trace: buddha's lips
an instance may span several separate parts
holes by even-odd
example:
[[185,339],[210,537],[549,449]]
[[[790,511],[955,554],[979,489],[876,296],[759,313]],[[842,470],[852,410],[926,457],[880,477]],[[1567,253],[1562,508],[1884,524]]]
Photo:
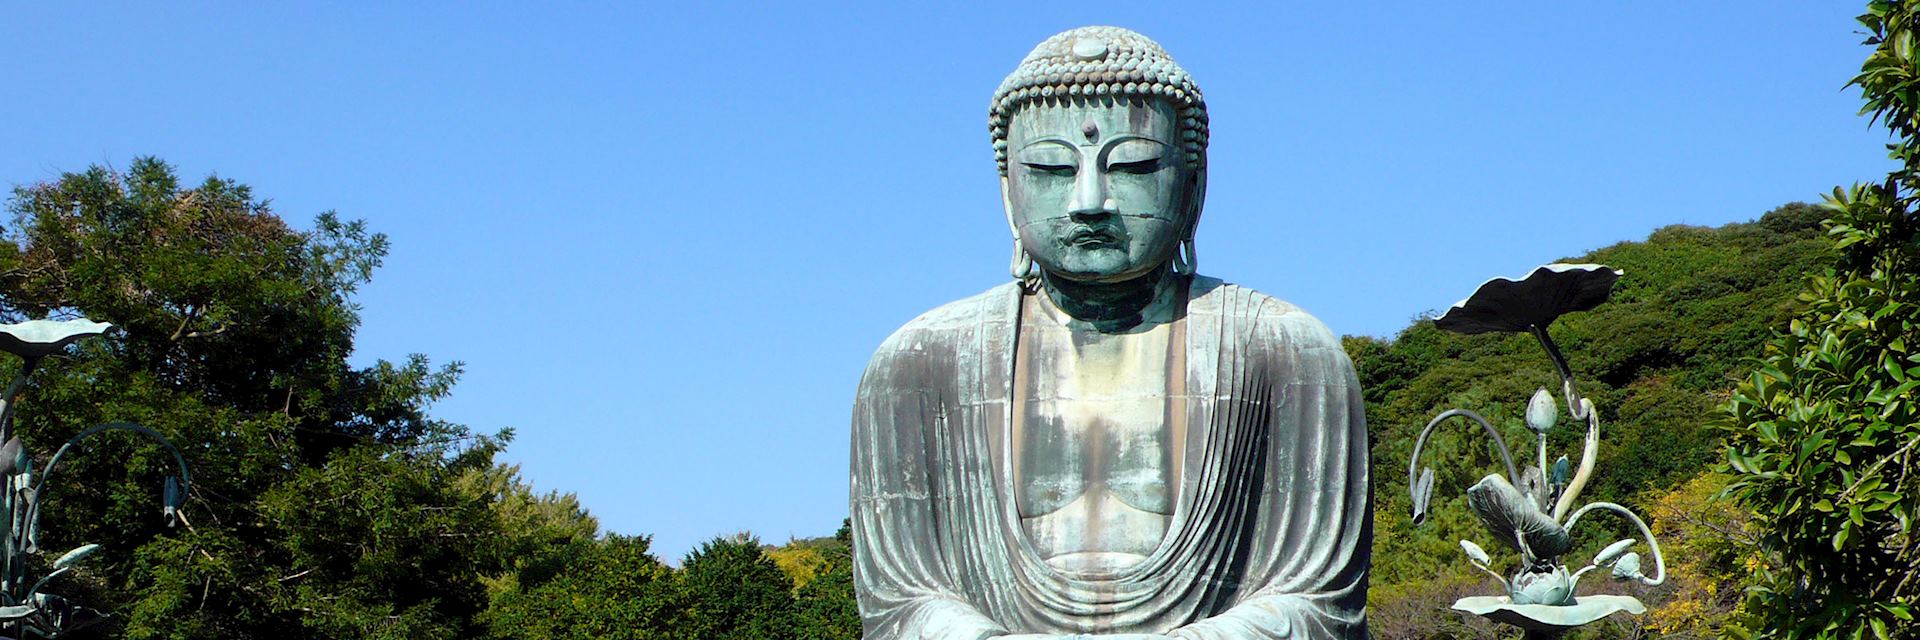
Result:
[[1071,233],[1066,239],[1065,245],[1080,247],[1112,245],[1120,243],[1119,235],[1109,230],[1100,228],[1082,228]]

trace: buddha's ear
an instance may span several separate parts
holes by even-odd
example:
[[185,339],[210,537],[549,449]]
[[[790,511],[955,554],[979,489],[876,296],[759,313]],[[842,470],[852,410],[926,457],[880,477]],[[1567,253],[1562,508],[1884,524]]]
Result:
[[1000,192],[1002,196],[1003,210],[1013,238],[1017,240],[1019,237],[1019,231],[1014,220],[1014,214],[1012,205],[1009,195],[1009,179],[1003,174],[1000,178]]
[[1189,187],[1186,198],[1188,204],[1186,226],[1183,239],[1192,240],[1197,233],[1197,227],[1203,211],[1207,181],[1207,173],[1204,167],[1200,167],[1193,170],[1189,182]]
[[1012,246],[1012,256],[1009,268],[1010,276],[1020,281],[1030,293],[1037,287],[1038,277],[1037,268],[1031,257],[1022,246],[1019,230],[1014,221],[1013,210],[1008,194],[1008,179],[1003,175],[1000,180],[1003,205],[1013,241]]

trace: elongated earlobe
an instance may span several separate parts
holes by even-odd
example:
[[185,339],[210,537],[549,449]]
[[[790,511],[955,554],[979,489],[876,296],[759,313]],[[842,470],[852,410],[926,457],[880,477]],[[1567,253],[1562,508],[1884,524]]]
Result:
[[1020,239],[1016,237],[1013,242],[1013,253],[1010,268],[1010,275],[1017,280],[1027,281],[1037,278],[1036,267],[1030,255],[1026,252]]
[[1197,271],[1197,250],[1195,240],[1204,202],[1206,183],[1206,175],[1204,169],[1198,169],[1189,185],[1187,223],[1179,248],[1172,261],[1172,271],[1183,276],[1193,276]]
[[1194,240],[1190,237],[1181,241],[1179,251],[1175,254],[1172,264],[1172,270],[1176,273],[1183,276],[1193,276],[1197,270],[1197,255]]

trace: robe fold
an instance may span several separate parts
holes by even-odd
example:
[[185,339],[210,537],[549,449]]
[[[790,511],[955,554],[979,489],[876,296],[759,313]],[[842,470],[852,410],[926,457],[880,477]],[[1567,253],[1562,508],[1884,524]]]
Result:
[[1014,282],[936,309],[900,328],[874,355],[860,383],[853,414],[851,504],[856,590],[868,640],[973,640],[1011,634],[1161,634],[1198,640],[1367,637],[1364,613],[1372,523],[1363,402],[1353,368],[1337,338],[1316,319],[1288,303],[1216,279],[1193,278],[1185,312],[1185,408],[1188,425],[1177,501],[1168,531],[1156,549],[1137,565],[1102,575],[1063,572],[1047,564],[1027,537],[1016,510],[1008,445],[1013,371],[1021,293]]

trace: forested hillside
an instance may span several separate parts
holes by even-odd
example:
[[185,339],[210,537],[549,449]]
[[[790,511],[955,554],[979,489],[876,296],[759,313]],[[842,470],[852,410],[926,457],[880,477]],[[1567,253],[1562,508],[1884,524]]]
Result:
[[[1602,419],[1597,475],[1583,497],[1618,502],[1651,517],[1674,565],[1668,586],[1633,592],[1655,609],[1645,621],[1677,637],[1712,626],[1739,599],[1738,585],[1727,581],[1736,571],[1741,516],[1705,498],[1726,481],[1705,471],[1722,461],[1723,409],[1730,391],[1750,370],[1771,330],[1784,324],[1806,274],[1822,270],[1833,254],[1819,223],[1826,213],[1811,205],[1789,204],[1752,221],[1713,228],[1674,226],[1659,229],[1643,242],[1624,242],[1580,256],[1538,256],[1540,262],[1602,263],[1624,270],[1611,301],[1589,312],[1570,314],[1554,325],[1553,334]],[[1375,488],[1376,539],[1370,608],[1376,636],[1396,638],[1489,637],[1492,627],[1449,611],[1452,600],[1464,595],[1498,594],[1499,587],[1468,565],[1456,542],[1463,539],[1492,544],[1465,504],[1465,488],[1500,465],[1498,454],[1484,434],[1454,425],[1441,427],[1422,454],[1421,467],[1432,466],[1437,474],[1432,517],[1420,527],[1411,527],[1406,470],[1415,437],[1428,420],[1447,408],[1471,409],[1494,421],[1509,443],[1532,441],[1521,416],[1535,388],[1558,389],[1558,375],[1537,342],[1525,334],[1460,335],[1439,330],[1430,321],[1417,320],[1392,339],[1347,338],[1367,397]],[[1629,525],[1615,521],[1608,535],[1576,534],[1577,558],[1627,534]],[[1580,430],[1562,428],[1550,438],[1549,456],[1579,457]],[[1632,636],[1626,624],[1594,625],[1591,634]],[[1623,588],[1590,579],[1581,588],[1606,592]],[[1460,283],[1462,298],[1479,283]]]

